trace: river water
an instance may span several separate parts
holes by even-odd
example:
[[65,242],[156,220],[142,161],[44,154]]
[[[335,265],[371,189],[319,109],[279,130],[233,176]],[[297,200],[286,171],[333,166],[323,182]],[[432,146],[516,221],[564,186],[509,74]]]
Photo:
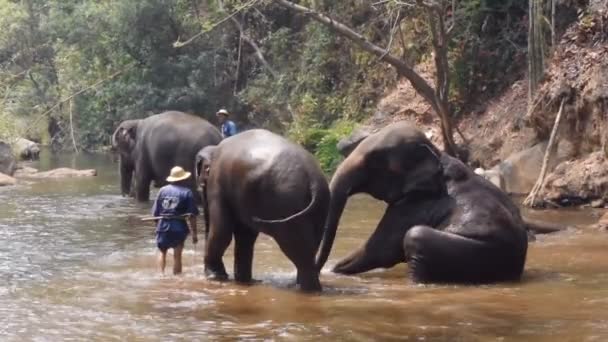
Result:
[[[261,235],[256,246],[253,275],[263,283],[253,286],[208,282],[203,277],[201,242],[196,249],[188,242],[184,257],[184,275],[161,277],[156,267],[153,226],[138,220],[138,216],[147,214],[151,203],[139,204],[119,196],[117,168],[111,157],[102,155],[58,156],[43,154],[42,160],[32,165],[44,170],[61,166],[98,169],[96,178],[35,181],[0,189],[0,233],[0,341],[57,341],[61,340],[118,341],[328,340],[343,341],[401,340],[440,341],[608,341],[608,233],[583,228],[600,214],[593,211],[534,212],[531,216],[575,225],[581,228],[549,236],[542,236],[530,246],[525,273],[522,282],[487,286],[423,286],[414,284],[405,277],[407,266],[401,265],[389,270],[378,270],[357,276],[338,276],[324,269],[321,279],[325,292],[319,296],[302,294],[294,290],[295,270],[271,239]],[[328,266],[362,243],[371,233],[383,211],[383,206],[364,196],[357,196],[349,201]],[[232,252],[231,247],[224,261],[231,272]]]

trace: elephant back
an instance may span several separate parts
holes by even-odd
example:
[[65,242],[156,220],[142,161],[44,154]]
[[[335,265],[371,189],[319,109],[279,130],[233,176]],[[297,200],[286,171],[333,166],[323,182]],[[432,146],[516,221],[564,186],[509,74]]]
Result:
[[222,138],[219,130],[207,121],[199,117],[181,112],[171,111],[154,115],[142,120],[138,129],[137,144],[136,148],[143,158],[142,162],[153,170],[155,181],[163,183],[171,168],[177,165],[190,172],[194,170],[196,153],[206,146],[219,144]]

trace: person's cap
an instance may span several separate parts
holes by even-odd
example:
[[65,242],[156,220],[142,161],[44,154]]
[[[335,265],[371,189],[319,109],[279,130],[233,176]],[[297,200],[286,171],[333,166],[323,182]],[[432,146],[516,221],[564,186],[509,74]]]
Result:
[[229,116],[229,112],[225,109],[221,109],[215,114],[218,115],[224,115]]
[[191,173],[184,170],[181,166],[176,166],[171,169],[170,174],[166,179],[169,182],[175,182],[187,179],[191,176]]

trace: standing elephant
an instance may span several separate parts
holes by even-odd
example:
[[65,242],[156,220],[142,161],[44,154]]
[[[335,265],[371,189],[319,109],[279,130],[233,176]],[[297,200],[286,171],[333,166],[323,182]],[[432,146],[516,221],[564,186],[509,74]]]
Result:
[[228,278],[222,258],[234,235],[235,243],[234,276],[236,281],[247,283],[252,280],[252,264],[254,244],[259,232],[269,235],[276,241],[283,252],[297,268],[297,282],[303,291],[320,291],[319,274],[315,266],[315,255],[322,237],[330,196],[327,181],[317,161],[302,147],[266,130],[255,129],[227,138],[217,146],[205,147],[197,156],[197,171],[204,201],[207,240],[204,262],[206,275],[211,279],[224,280]]
[[[122,122],[115,131],[112,138],[112,147],[119,152],[119,166],[121,182],[121,191],[123,195],[132,195],[139,201],[149,201],[150,184],[153,180],[157,187],[165,185],[171,168],[177,165],[190,172],[194,170],[194,160],[197,152],[205,146],[219,144],[222,138],[219,130],[204,119],[185,113],[174,111],[169,111],[138,120],[127,120]],[[195,180],[191,179],[190,185],[193,191],[195,190]]]
[[331,202],[323,239],[317,261],[317,268],[322,268],[327,259],[335,237],[337,227],[348,197],[357,193],[366,193],[389,204],[386,211],[373,234],[363,246],[337,264],[333,270],[338,273],[353,274],[367,271],[378,267],[387,268],[402,262],[409,262],[413,279],[418,282],[477,283],[487,283],[519,279],[524,269],[528,243],[526,226],[517,207],[506,194],[475,173],[458,160],[441,153],[415,126],[399,121],[362,140],[338,168],[330,183]]

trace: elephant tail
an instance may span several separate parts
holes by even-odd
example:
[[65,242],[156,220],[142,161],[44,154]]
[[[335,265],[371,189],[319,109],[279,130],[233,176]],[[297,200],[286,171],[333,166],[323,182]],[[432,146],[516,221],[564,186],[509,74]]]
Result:
[[315,205],[317,201],[317,197],[318,191],[316,182],[313,182],[310,188],[311,192],[311,200],[307,207],[296,213],[287,217],[278,219],[265,219],[258,217],[253,216],[252,220],[257,223],[274,224],[286,223],[292,220],[307,214]]
[[552,223],[522,217],[526,230],[534,232],[536,234],[546,234],[553,233],[561,231],[568,229],[568,227],[560,224]]

